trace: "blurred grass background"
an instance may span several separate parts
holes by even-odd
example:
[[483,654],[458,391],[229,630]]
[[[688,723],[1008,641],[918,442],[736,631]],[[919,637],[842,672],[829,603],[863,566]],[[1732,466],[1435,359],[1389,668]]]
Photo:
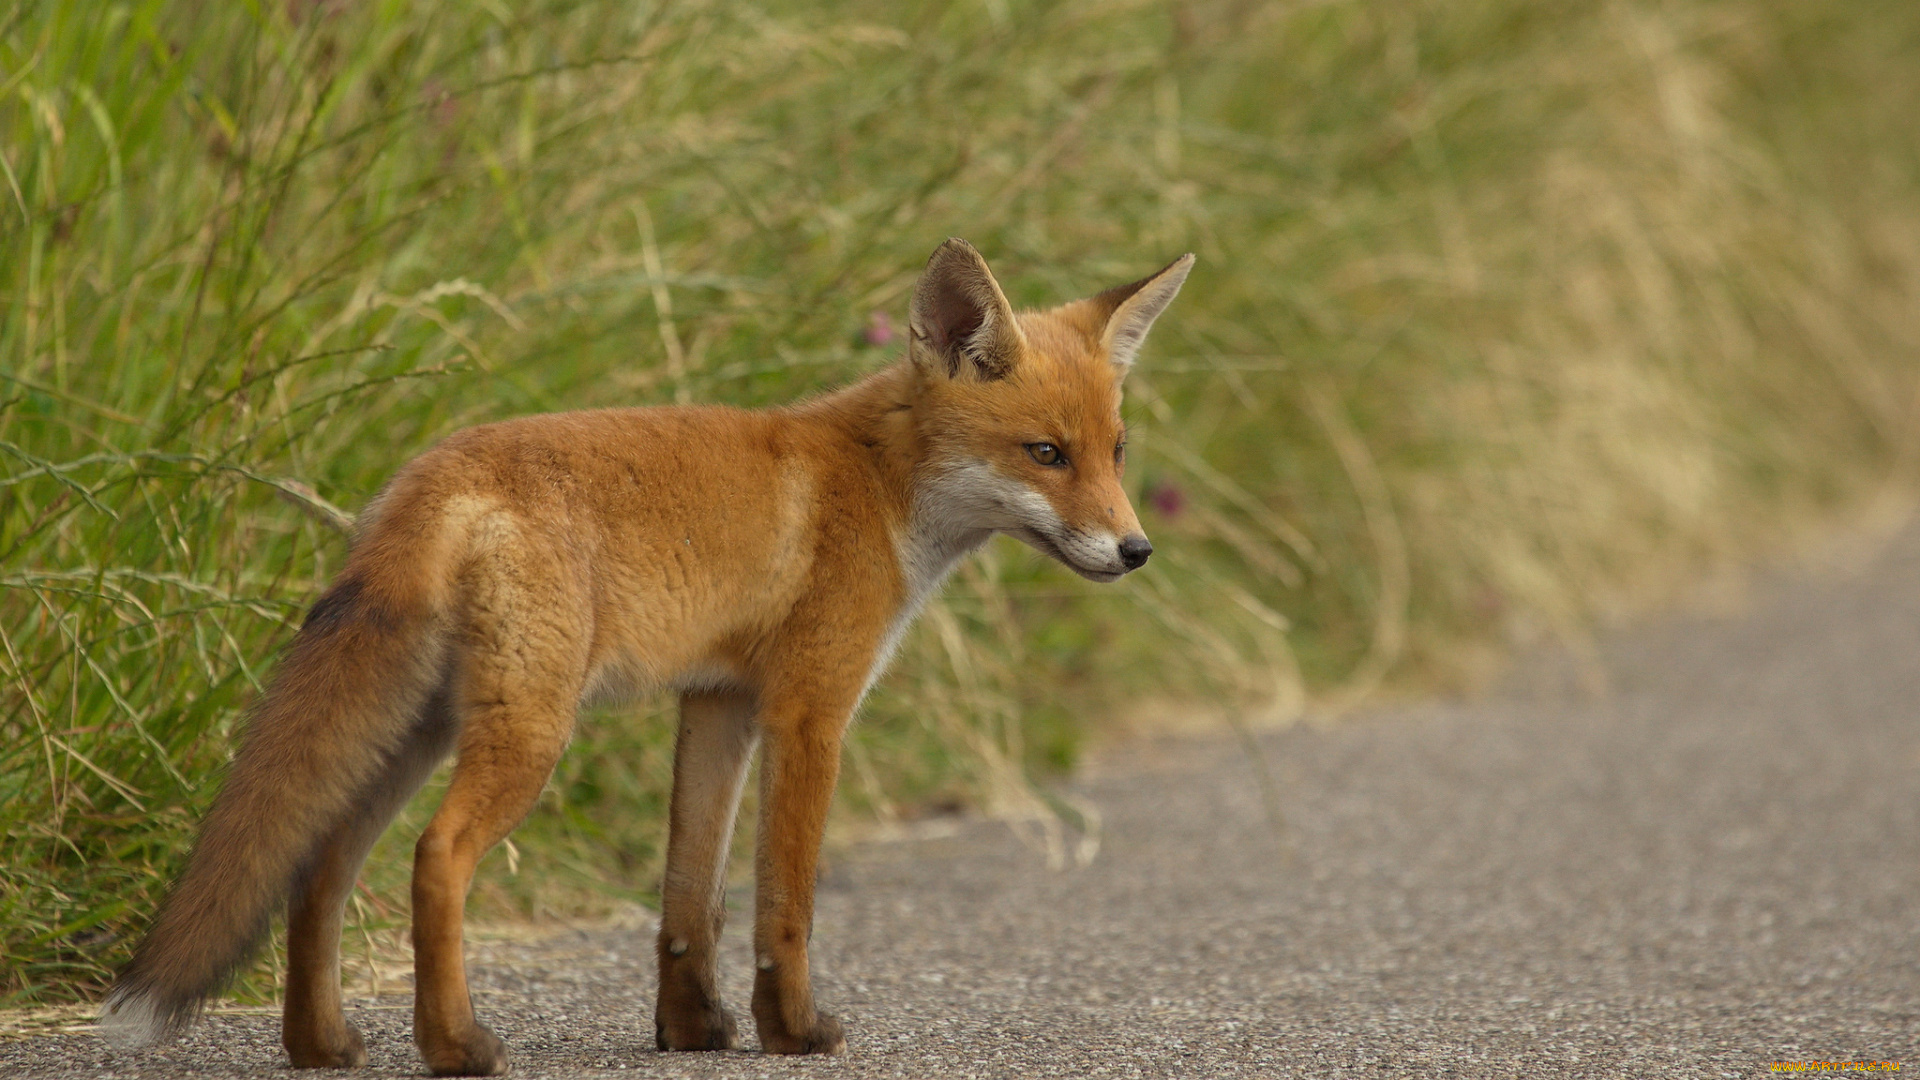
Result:
[[[897,355],[907,289],[935,244],[961,234],[985,251],[1017,304],[1051,304],[1139,275],[1190,249],[1202,260],[1130,384],[1132,483],[1159,554],[1145,573],[1099,590],[1003,540],[965,568],[918,628],[853,734],[842,809],[885,821],[967,803],[1027,824],[1060,859],[1084,813],[1029,780],[1069,768],[1084,740],[1149,702],[1195,701],[1272,718],[1379,686],[1469,687],[1485,679],[1504,649],[1672,597],[1692,576],[1762,554],[1909,477],[1920,405],[1920,5],[1898,0],[1815,6],[1784,0],[1450,0],[1399,4],[1052,0],[430,4],[391,0],[279,0],[241,4],[24,0],[0,17],[0,943],[0,1002],[57,1001],[95,994],[157,902],[214,790],[243,708],[346,546],[338,527],[403,460],[459,426],[545,409],[688,401],[770,404],[850,380]],[[494,914],[592,911],[653,896],[672,729],[658,706],[588,717],[535,817],[485,869],[477,904]],[[367,933],[404,917],[405,828],[376,856],[353,916]]]

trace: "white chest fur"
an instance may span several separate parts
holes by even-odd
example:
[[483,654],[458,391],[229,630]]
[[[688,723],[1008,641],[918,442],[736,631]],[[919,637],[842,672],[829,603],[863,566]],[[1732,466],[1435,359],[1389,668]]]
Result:
[[931,595],[942,585],[960,560],[990,538],[994,530],[968,524],[922,498],[906,528],[894,538],[895,553],[905,586],[903,600],[887,627],[861,696],[885,672],[907,631]]

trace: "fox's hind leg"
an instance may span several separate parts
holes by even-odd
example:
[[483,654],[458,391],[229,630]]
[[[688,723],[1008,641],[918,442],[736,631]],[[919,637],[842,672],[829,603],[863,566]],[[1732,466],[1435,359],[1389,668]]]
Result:
[[724,893],[728,853],[748,763],[755,741],[752,695],[741,692],[690,692],[681,697],[658,952],[660,978],[656,1018],[656,1042],[660,1050],[731,1049],[738,1045],[735,1020],[721,1004],[717,984],[717,946],[725,920]]
[[288,973],[283,1021],[283,1041],[295,1068],[359,1066],[365,1062],[364,1044],[359,1032],[344,1020],[340,979],[340,942],[345,905],[367,854],[396,813],[422,785],[451,747],[455,726],[444,694],[435,694],[378,785],[324,844],[306,881],[289,902]]
[[479,859],[512,830],[532,808],[570,736],[584,676],[584,664],[576,666],[549,637],[550,628],[522,619],[514,629],[525,636],[508,649],[470,660],[460,698],[463,713],[457,755],[446,796],[417,843],[412,891],[415,962],[415,1041],[429,1069],[437,1075],[499,1075],[507,1070],[505,1044],[474,1018],[464,964],[462,927],[465,902]]
[[455,726],[444,694],[435,694],[380,781],[323,845],[305,882],[289,901],[288,970],[283,1019],[283,1042],[295,1068],[341,1068],[362,1065],[366,1059],[362,1034],[343,1018],[340,975],[340,943],[345,905],[367,854],[396,813],[422,785],[451,747]]

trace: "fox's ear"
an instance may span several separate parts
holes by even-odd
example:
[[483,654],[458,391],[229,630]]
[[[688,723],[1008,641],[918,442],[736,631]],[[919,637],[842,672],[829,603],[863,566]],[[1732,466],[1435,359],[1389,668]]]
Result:
[[1132,365],[1151,326],[1179,292],[1196,258],[1190,253],[1181,256],[1159,271],[1141,280],[1104,291],[1087,301],[1106,316],[1100,342],[1114,364],[1124,369]]
[[1022,346],[1022,337],[1011,308],[981,255],[963,239],[950,238],[934,252],[914,291],[910,307],[909,357],[923,372],[938,378],[992,380],[1007,377],[1017,362]]

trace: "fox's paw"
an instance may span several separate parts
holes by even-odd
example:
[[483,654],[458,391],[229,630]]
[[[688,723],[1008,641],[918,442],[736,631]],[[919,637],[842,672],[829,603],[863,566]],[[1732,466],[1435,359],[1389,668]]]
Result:
[[720,1002],[709,955],[704,963],[684,954],[663,949],[659,991],[656,1006],[656,1045],[662,1051],[727,1050],[738,1047],[737,1025],[732,1015]]
[[787,1009],[783,1008],[774,980],[764,977],[757,980],[753,1001],[753,1011],[763,1052],[779,1054],[841,1054],[847,1049],[843,1027],[835,1017],[808,1009],[809,1019],[805,1024],[795,1025],[790,1023]]
[[323,1068],[356,1068],[366,1064],[367,1056],[364,1039],[361,1033],[351,1025],[343,1023],[336,1030],[322,1034],[312,1033],[296,1033],[291,1027],[284,1033],[283,1041],[294,1069]]
[[475,1023],[464,1037],[421,1047],[422,1055],[430,1071],[437,1076],[498,1076],[508,1073],[509,1061],[505,1044],[483,1025]]
[[843,1028],[839,1021],[830,1015],[816,1013],[812,1025],[803,1032],[789,1031],[784,1023],[769,1024],[762,1022],[758,1024],[763,1052],[779,1054],[820,1054],[833,1055],[845,1053],[847,1045]]
[[729,1011],[717,1005],[701,1010],[672,1010],[673,1016],[664,1005],[656,1014],[656,1046],[661,1051],[729,1050],[738,1048],[737,1024]]

